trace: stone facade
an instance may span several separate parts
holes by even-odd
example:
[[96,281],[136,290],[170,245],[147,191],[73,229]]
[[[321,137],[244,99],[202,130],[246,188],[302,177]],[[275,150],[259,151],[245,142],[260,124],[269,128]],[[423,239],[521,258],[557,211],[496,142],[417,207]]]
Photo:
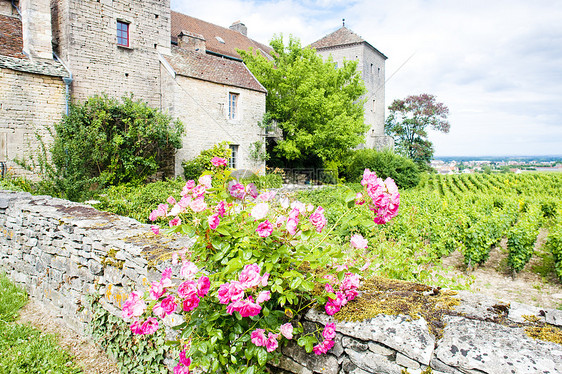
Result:
[[393,148],[392,140],[384,135],[385,113],[385,61],[387,57],[370,44],[344,26],[310,45],[326,60],[330,55],[337,66],[343,66],[344,61],[357,61],[357,68],[365,84],[368,93],[363,97],[365,101],[364,108],[364,119],[370,130],[366,133],[363,147],[380,149],[385,148]]
[[[89,310],[83,307],[86,295],[98,293],[103,297],[99,301],[105,309],[117,316],[129,292],[160,278],[160,271],[170,266],[166,254],[190,245],[189,240],[155,237],[148,226],[134,220],[98,211],[92,207],[45,196],[33,196],[29,194],[0,191],[0,270],[5,271],[13,281],[25,287],[32,296],[78,331],[85,333],[89,319]],[[310,309],[301,322],[307,331],[313,331],[331,322],[336,322],[337,334],[334,347],[325,355],[308,354],[294,344],[281,347],[283,356],[272,370],[279,373],[384,374],[418,373],[430,366],[435,374],[488,373],[492,374],[525,373],[562,373],[562,346],[551,342],[532,339],[525,334],[525,329],[533,318],[545,326],[562,328],[562,311],[538,308],[515,303],[505,304],[484,296],[463,292],[458,295],[460,303],[451,313],[441,316],[444,323],[442,336],[438,337],[429,332],[427,320],[400,315],[379,315],[371,319],[359,322],[339,322],[318,310]]]

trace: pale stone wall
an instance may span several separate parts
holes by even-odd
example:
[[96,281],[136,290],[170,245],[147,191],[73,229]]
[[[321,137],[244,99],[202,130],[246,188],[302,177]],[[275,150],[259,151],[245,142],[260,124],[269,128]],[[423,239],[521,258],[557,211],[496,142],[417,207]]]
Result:
[[343,66],[343,61],[358,61],[357,68],[361,75],[368,93],[362,98],[366,100],[364,106],[364,113],[365,123],[369,125],[370,129],[365,136],[366,140],[364,147],[369,148],[379,148],[380,137],[384,135],[385,109],[385,58],[364,43],[360,43],[344,46],[340,46],[323,49],[317,52],[325,59],[331,55],[333,60],[339,67]]
[[4,149],[0,149],[0,161],[8,160],[8,167],[19,173],[23,172],[11,159],[27,159],[40,148],[35,134],[39,134],[46,143],[51,142],[51,136],[47,129],[53,127],[54,123],[60,121],[65,109],[65,87],[61,78],[47,75],[32,74],[0,67],[0,137],[5,138]]
[[[86,333],[90,312],[84,307],[86,294],[101,293],[101,305],[110,312],[119,317],[122,304],[131,290],[148,286],[151,281],[159,280],[163,269],[170,266],[169,262],[159,260],[157,253],[164,254],[189,245],[189,241],[181,239],[170,241],[152,235],[149,227],[134,220],[95,210],[91,207],[50,197],[0,191],[0,271],[5,271],[12,280],[26,288],[31,295],[78,331]],[[460,304],[451,313],[442,315],[443,333],[438,337],[429,332],[429,323],[422,318],[415,319],[402,315],[379,315],[371,319],[359,322],[340,322],[322,312],[311,309],[301,321],[307,332],[315,331],[330,322],[336,322],[335,346],[325,355],[318,356],[305,352],[293,343],[281,348],[283,355],[274,372],[306,374],[320,373],[327,374],[402,374],[404,369],[413,374],[418,374],[429,366],[435,374],[484,373],[494,374],[521,373],[562,373],[562,345],[546,341],[532,339],[525,334],[525,328],[531,325],[526,316],[532,316],[547,327],[562,328],[562,311],[538,308],[516,303],[506,304],[480,295],[464,292],[459,294]]]
[[[257,123],[262,120],[265,107],[265,93],[199,80],[177,75],[174,80],[168,73],[163,83],[165,95],[164,106],[172,116],[181,120],[185,127],[185,132],[183,140],[183,148],[178,150],[176,154],[176,175],[183,175],[182,161],[196,157],[202,151],[210,148],[215,144],[226,141],[239,146],[239,150],[236,169],[248,169],[258,173],[264,173],[264,162],[255,162],[250,157],[250,147],[252,143],[263,140],[263,134]],[[228,98],[230,92],[239,94],[238,105],[238,117],[235,121],[228,119]]]
[[[170,50],[170,0],[112,0],[90,1],[68,0],[51,0],[53,15],[53,39],[57,46],[56,51],[73,73],[72,95],[74,100],[83,100],[90,96],[104,92],[111,96],[120,97],[127,93],[133,93],[135,98],[144,100],[152,107],[161,108],[158,52],[168,54]],[[125,48],[117,45],[117,20],[129,23],[130,46]]]

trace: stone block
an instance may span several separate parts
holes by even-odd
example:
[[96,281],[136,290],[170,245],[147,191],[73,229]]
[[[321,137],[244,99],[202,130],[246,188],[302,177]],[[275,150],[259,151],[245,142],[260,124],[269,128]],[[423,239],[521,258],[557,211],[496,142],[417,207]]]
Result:
[[545,318],[547,323],[560,327],[562,327],[562,310],[559,310],[549,309],[544,311],[545,313]]
[[364,343],[355,339],[350,338],[346,336],[345,335],[342,339],[342,345],[345,350],[351,349],[357,352],[362,352],[368,350],[369,347],[367,343]]
[[401,366],[405,367],[409,369],[419,369],[421,365],[420,364],[419,362],[415,361],[404,355],[399,352],[397,352],[396,357],[396,363]]
[[357,352],[353,350],[349,350],[345,352],[347,353],[351,362],[359,368],[370,373],[385,374],[401,374],[402,368],[394,362],[392,362],[385,356],[380,355],[373,353],[369,351],[361,352]]
[[316,373],[337,374],[339,370],[339,366],[337,358],[331,354],[327,354],[318,356],[306,353],[306,351],[295,343],[291,341],[289,344],[282,349],[283,354],[291,358],[300,365]]

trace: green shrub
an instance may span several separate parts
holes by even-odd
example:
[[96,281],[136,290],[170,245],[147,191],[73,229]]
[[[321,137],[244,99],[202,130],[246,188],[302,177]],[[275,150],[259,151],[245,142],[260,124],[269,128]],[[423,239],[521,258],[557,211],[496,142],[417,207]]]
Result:
[[104,96],[93,96],[82,103],[72,105],[68,116],[63,117],[62,121],[55,125],[54,141],[51,150],[54,167],[51,174],[54,183],[64,196],[72,200],[78,200],[87,191],[101,186],[128,183],[140,184],[155,173],[173,167],[171,163],[175,150],[181,147],[181,136],[183,132],[183,125],[179,122],[140,101],[133,101],[132,97],[123,97],[120,103],[117,99]]
[[388,177],[393,179],[399,188],[411,188],[416,186],[420,180],[420,172],[417,165],[409,159],[398,155],[390,151],[378,151],[371,149],[356,150],[352,152],[348,160],[345,172],[346,180],[349,182],[359,183],[362,179],[363,171],[367,168],[376,173],[380,178],[386,179]]
[[184,178],[187,180],[197,180],[204,171],[212,169],[211,159],[214,157],[220,157],[228,160],[231,156],[231,151],[228,146],[228,142],[222,142],[213,146],[212,148],[202,151],[195,159],[181,162],[184,172]]
[[283,183],[283,179],[281,175],[276,173],[267,174],[262,176],[254,175],[248,178],[242,179],[242,183],[246,185],[249,183],[254,183],[259,190],[269,189],[276,188],[281,188]]

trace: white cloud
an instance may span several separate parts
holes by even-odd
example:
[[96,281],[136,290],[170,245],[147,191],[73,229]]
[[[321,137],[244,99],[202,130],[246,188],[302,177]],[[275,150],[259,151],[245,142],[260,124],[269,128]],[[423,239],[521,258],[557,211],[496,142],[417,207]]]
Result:
[[341,26],[341,19],[345,17],[347,26],[389,57],[386,67],[387,79],[395,73],[386,86],[387,107],[394,99],[425,92],[433,94],[450,108],[451,133],[447,134],[431,134],[430,138],[434,143],[437,155],[562,154],[562,21],[562,2],[554,0],[508,0],[459,2],[447,0],[346,1],[342,0],[279,0],[275,1],[223,0],[208,2],[195,2],[184,0],[172,0],[172,8],[198,18],[227,27],[238,18],[247,25],[250,38],[267,43],[276,32],[299,37],[305,46]]

